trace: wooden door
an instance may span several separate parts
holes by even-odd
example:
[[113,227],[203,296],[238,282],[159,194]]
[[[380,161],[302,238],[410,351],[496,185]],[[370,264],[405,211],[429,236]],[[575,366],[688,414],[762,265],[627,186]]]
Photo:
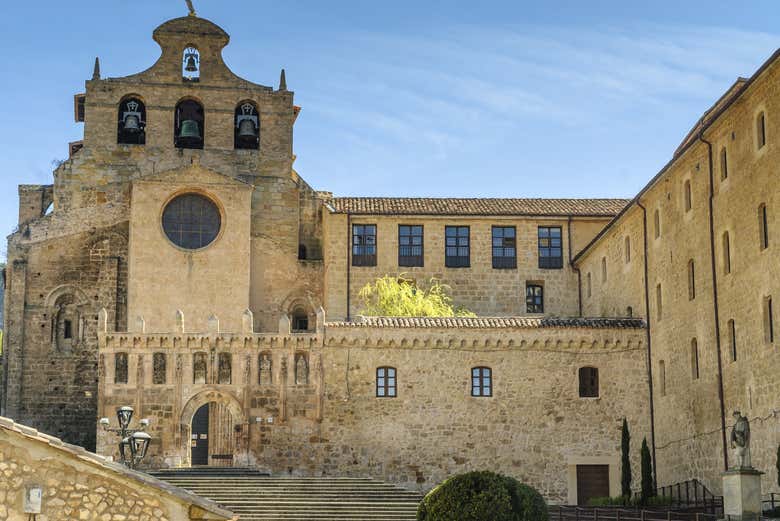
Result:
[[209,404],[205,404],[198,409],[193,417],[191,432],[191,465],[208,465],[209,459]]
[[589,499],[597,497],[607,497],[610,495],[609,478],[609,465],[577,465],[577,505],[586,505]]

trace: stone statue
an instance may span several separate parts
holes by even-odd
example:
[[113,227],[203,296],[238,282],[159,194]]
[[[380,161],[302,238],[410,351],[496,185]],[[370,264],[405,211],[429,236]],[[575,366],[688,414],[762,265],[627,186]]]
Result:
[[750,454],[750,429],[748,417],[743,416],[739,410],[733,412],[735,423],[732,429],[731,436],[731,446],[734,450],[735,458],[734,468],[741,469],[747,469],[752,468]]
[[185,0],[188,8],[189,10],[189,16],[196,16],[195,10],[193,5],[192,0]]

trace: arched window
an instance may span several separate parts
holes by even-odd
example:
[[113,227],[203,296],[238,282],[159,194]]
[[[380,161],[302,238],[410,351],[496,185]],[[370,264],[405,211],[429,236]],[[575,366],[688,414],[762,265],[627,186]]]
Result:
[[599,376],[598,369],[593,367],[583,367],[579,369],[579,397],[587,397],[591,398],[599,396]]
[[759,221],[760,247],[761,250],[768,248],[769,243],[768,222],[767,211],[766,204],[762,203],[759,207],[758,212]]
[[687,275],[688,277],[688,292],[689,300],[693,300],[696,296],[695,281],[695,264],[693,259],[690,259],[688,263]]
[[134,96],[123,98],[119,105],[117,143],[120,144],[132,144],[141,145],[145,144],[146,111],[145,105],[141,99]]
[[730,246],[730,241],[729,232],[725,231],[722,237],[723,259],[724,274],[729,274],[731,271]]
[[654,236],[657,240],[659,238],[661,234],[661,230],[660,225],[661,227],[660,218],[660,213],[658,209],[657,208],[654,212]]
[[298,385],[305,385],[309,383],[309,369],[308,358],[305,353],[296,353],[295,358],[295,383]]
[[471,372],[472,381],[471,388],[471,396],[476,397],[492,397],[492,370],[487,367],[474,367]]
[[721,180],[724,180],[728,178],[728,166],[727,151],[726,147],[722,147],[720,158]]
[[205,124],[204,110],[201,104],[194,100],[190,99],[186,99],[181,101],[176,105],[174,123],[174,141],[175,147],[185,149],[202,149],[204,145],[204,122]]
[[700,374],[699,371],[699,355],[697,341],[694,337],[691,342],[691,363],[692,379],[698,379]]
[[153,353],[153,384],[160,385],[166,383],[166,376],[167,362],[165,353]]
[[124,352],[119,353],[115,353],[115,360],[114,383],[119,384],[128,384],[128,354]]
[[232,378],[232,357],[231,353],[225,352],[221,352],[218,356],[218,384],[228,385],[231,384]]
[[626,236],[624,240],[625,260],[626,263],[629,263],[631,260],[631,241],[629,236]]
[[627,317],[633,317],[633,310],[632,306],[628,306],[626,312]]
[[692,209],[692,198],[691,185],[690,180],[686,180],[684,184],[684,206],[686,213]]
[[54,347],[61,352],[69,352],[73,347],[78,345],[82,339],[83,333],[83,318],[80,312],[78,303],[75,296],[71,293],[66,293],[57,298],[52,309],[51,320],[52,331],[51,332],[51,339]]
[[259,354],[258,361],[258,385],[272,385],[272,356],[270,352],[264,352]]
[[376,371],[376,396],[382,398],[393,398],[397,396],[396,368],[390,367],[378,367]]
[[184,81],[198,82],[200,78],[200,54],[197,48],[193,45],[189,45],[183,50],[182,61],[182,77]]
[[293,332],[305,332],[309,330],[309,317],[305,309],[301,307],[296,307],[292,314],[292,328]]
[[207,366],[208,362],[207,357],[207,353],[203,352],[198,352],[193,355],[193,383],[198,384],[205,384],[207,380]]
[[765,116],[762,111],[758,116],[756,121],[757,137],[757,148],[760,149],[766,144],[766,137]]
[[234,139],[234,145],[236,149],[259,149],[259,134],[260,126],[259,115],[255,104],[249,101],[244,101],[235,110]]

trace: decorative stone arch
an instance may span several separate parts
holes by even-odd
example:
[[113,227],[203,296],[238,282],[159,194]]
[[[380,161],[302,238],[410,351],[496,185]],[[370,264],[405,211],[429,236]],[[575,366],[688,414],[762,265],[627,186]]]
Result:
[[86,320],[87,312],[84,308],[89,304],[89,300],[82,290],[72,284],[65,284],[55,288],[45,297],[45,312],[49,322],[49,330],[52,349],[61,352],[68,352],[74,347],[79,346],[85,338],[86,332]]
[[304,313],[308,321],[307,327],[307,331],[316,331],[318,326],[317,321],[317,312],[315,304],[310,295],[300,290],[290,293],[283,302],[281,306],[282,313],[287,315],[290,319],[293,331],[297,330],[295,321],[296,313],[300,311]]
[[190,443],[192,428],[192,422],[196,412],[203,406],[212,403],[223,406],[230,414],[232,421],[232,427],[231,432],[242,432],[243,436],[236,438],[236,442],[233,447],[234,461],[241,463],[245,461],[248,455],[247,447],[248,421],[238,399],[229,393],[212,388],[208,388],[191,397],[183,407],[180,417],[180,429],[181,435],[179,445],[179,449],[182,461],[189,465],[191,461]]

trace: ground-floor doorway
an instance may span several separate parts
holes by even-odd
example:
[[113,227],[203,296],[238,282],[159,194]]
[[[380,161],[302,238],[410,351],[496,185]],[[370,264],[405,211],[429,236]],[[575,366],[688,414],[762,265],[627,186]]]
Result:
[[589,499],[597,497],[608,497],[610,494],[609,469],[609,465],[576,465],[577,491],[577,505],[587,505]]
[[192,466],[233,466],[236,443],[236,427],[233,417],[227,405],[216,402],[209,402],[199,407],[192,418],[190,442]]

